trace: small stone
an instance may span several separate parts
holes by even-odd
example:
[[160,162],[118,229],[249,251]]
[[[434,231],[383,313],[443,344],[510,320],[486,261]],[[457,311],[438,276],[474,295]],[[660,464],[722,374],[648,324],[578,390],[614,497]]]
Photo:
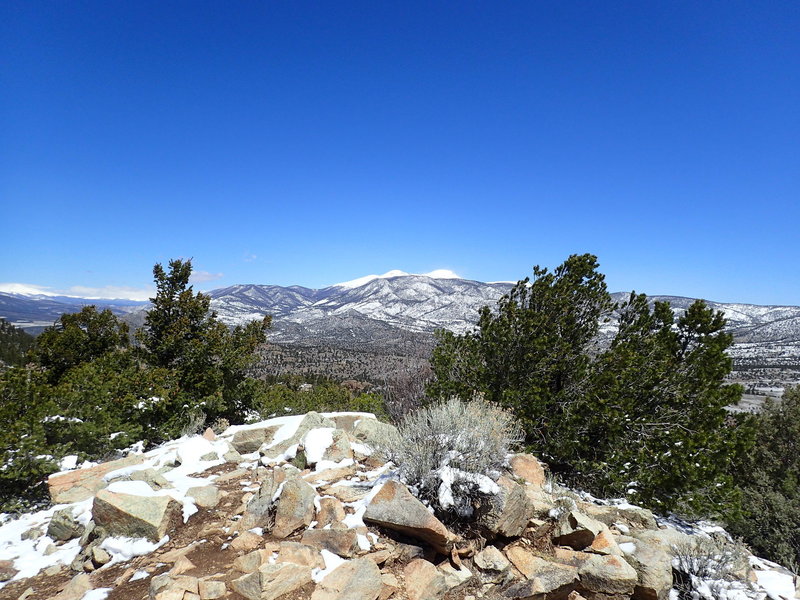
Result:
[[384,484],[380,491],[373,497],[364,514],[363,519],[402,533],[426,542],[439,552],[447,554],[456,538],[422,503],[409,492],[405,485],[395,480],[390,480]]
[[75,538],[80,537],[83,531],[83,527],[76,521],[71,508],[69,507],[56,511],[53,515],[47,529],[47,535],[54,540],[65,541]]
[[390,573],[383,573],[381,576],[382,587],[377,600],[387,600],[400,591],[401,585],[395,576]]
[[53,600],[80,600],[92,587],[89,575],[81,573],[72,578],[63,590],[55,596]]
[[323,528],[327,525],[343,521],[345,517],[345,512],[341,501],[334,497],[326,497],[318,499],[320,507],[316,514],[317,528]]
[[178,575],[171,578],[174,583],[172,587],[177,589],[181,589],[187,592],[198,594],[199,582],[198,578],[184,575]]
[[287,562],[309,567],[325,569],[325,563],[320,552],[317,548],[304,543],[290,542],[281,542],[277,561],[278,563]]
[[245,531],[235,538],[230,545],[234,550],[241,552],[248,552],[253,550],[259,546],[263,540],[263,538],[255,533],[250,531]]
[[356,531],[352,529],[339,530],[331,529],[311,529],[304,532],[301,539],[302,543],[316,548],[327,550],[342,557],[349,558],[355,555],[359,549],[357,535]]
[[433,564],[423,559],[415,559],[408,564],[404,570],[404,576],[406,587],[406,591],[410,600],[439,600],[448,590],[448,588],[445,577]]
[[339,566],[326,576],[317,586],[311,597],[311,600],[375,600],[379,595],[383,587],[383,584],[380,571],[375,563],[365,558],[348,561]]
[[274,434],[279,427],[273,426],[272,427],[249,429],[236,432],[231,440],[231,444],[236,451],[241,454],[248,454],[257,451],[262,445],[271,441]]
[[474,560],[475,565],[482,570],[499,572],[503,572],[509,569],[511,564],[507,558],[495,546],[486,546],[483,550],[475,555]]
[[156,543],[182,521],[182,505],[170,496],[152,496],[148,497],[110,492],[104,489],[96,493],[93,503],[92,514],[97,525],[102,525],[110,534],[131,537],[144,537]]
[[596,555],[579,568],[580,581],[579,590],[589,600],[602,600],[609,596],[622,596],[629,597],[633,594],[638,578],[636,570],[621,557]]
[[384,549],[368,553],[365,557],[371,560],[380,566],[385,564],[392,556],[392,550]]
[[45,534],[39,527],[34,527],[22,533],[21,538],[23,540],[33,540],[38,539]]
[[0,560],[0,581],[9,581],[20,571],[14,568],[14,560]]
[[106,564],[111,561],[111,557],[109,553],[105,550],[98,546],[94,546],[91,551],[91,558],[93,563],[98,567],[102,566]]
[[452,565],[448,560],[438,565],[438,569],[444,576],[447,589],[450,590],[459,586],[467,581],[472,577],[472,573],[465,567],[457,568]]
[[26,600],[35,594],[35,590],[31,587],[28,587],[19,597],[17,600]]
[[517,454],[512,457],[510,463],[511,469],[514,475],[533,485],[540,487],[544,485],[546,480],[544,469],[539,461],[533,455],[527,454]]
[[235,570],[245,573],[251,573],[256,571],[260,566],[268,561],[272,554],[272,551],[261,549],[263,550],[257,550],[236,558],[233,562],[232,565]]
[[624,556],[622,552],[609,529],[605,525],[603,530],[598,534],[595,537],[591,545],[585,549],[588,552],[604,555]]
[[501,536],[506,537],[516,537],[521,535],[527,526],[529,519],[534,515],[534,508],[526,496],[525,487],[507,477],[500,477],[497,482],[500,488],[500,493],[493,496],[489,496],[485,505],[480,512],[476,521],[485,529],[489,537]]
[[311,568],[289,563],[277,563],[275,564],[262,564],[257,571],[245,575],[233,581],[232,585],[234,590],[249,600],[274,600],[303,586],[311,581]]
[[215,441],[217,437],[214,431],[209,426],[204,432],[202,435],[203,438],[209,441]]
[[180,575],[190,571],[196,567],[193,562],[185,556],[181,556],[177,560],[169,571],[170,575]]
[[216,600],[225,596],[227,591],[225,583],[222,581],[208,580],[200,580],[198,584],[198,589],[201,600]]
[[219,503],[220,495],[218,488],[213,485],[208,485],[189,488],[186,494],[195,500],[195,503],[202,508],[213,508]]
[[246,507],[243,513],[241,524],[244,529],[250,529],[254,527],[264,527],[269,523],[271,511],[274,505],[273,498],[280,486],[286,479],[286,472],[280,469],[272,469],[267,472],[258,490],[247,503]]
[[602,524],[587,516],[577,511],[571,511],[564,520],[561,521],[555,532],[553,542],[558,545],[568,546],[576,550],[582,550],[592,544],[595,538],[603,529]]
[[158,491],[162,489],[169,489],[173,487],[171,483],[160,473],[151,468],[138,470],[132,472],[130,476],[130,480],[135,481],[143,481],[149,485],[154,491]]
[[[526,570],[522,573],[527,577],[525,581],[515,584],[505,590],[504,594],[507,598],[544,600],[546,598],[563,598],[574,589],[579,579],[578,572],[576,568],[550,562],[531,555],[521,566]],[[515,566],[519,568],[518,563],[513,560]]]
[[316,491],[311,485],[300,479],[289,479],[284,485],[277,503],[274,525],[271,534],[277,538],[285,538],[301,527],[308,527],[313,520],[315,512],[314,499],[316,495]]

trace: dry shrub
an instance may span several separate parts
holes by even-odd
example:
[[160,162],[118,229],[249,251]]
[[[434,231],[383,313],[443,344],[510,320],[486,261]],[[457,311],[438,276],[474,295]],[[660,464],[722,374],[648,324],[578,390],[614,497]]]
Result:
[[449,519],[468,520],[473,516],[475,502],[482,497],[499,492],[495,482],[500,475],[508,453],[522,438],[522,431],[511,413],[478,397],[467,402],[452,398],[409,413],[398,425],[398,437],[387,442],[382,452],[399,467],[401,476],[421,500],[433,508],[438,515]]
[[723,536],[714,536],[708,537],[696,536],[690,541],[672,546],[673,566],[676,573],[675,587],[681,600],[724,600],[752,598],[755,594],[748,580],[750,566],[749,561],[749,553],[745,546],[739,542]]

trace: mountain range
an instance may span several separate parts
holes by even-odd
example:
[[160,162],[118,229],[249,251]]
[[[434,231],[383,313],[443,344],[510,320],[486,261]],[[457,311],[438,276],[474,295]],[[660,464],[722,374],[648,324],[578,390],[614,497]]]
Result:
[[[485,305],[493,306],[499,298],[514,286],[511,282],[487,283],[459,278],[449,271],[437,271],[423,275],[392,271],[382,275],[372,275],[319,289],[291,286],[244,284],[209,291],[213,308],[226,324],[235,325],[270,314],[274,319],[269,341],[279,345],[340,348],[352,351],[423,357],[428,355],[434,343],[433,332],[440,328],[462,333],[475,326],[479,309]],[[737,378],[762,391],[800,381],[800,306],[766,306],[708,301],[709,306],[724,312],[735,343],[730,352],[734,360]],[[135,326],[141,324],[147,303],[119,300],[91,300],[76,298],[0,293],[0,316],[14,324],[35,333],[56,320],[61,313],[74,311],[92,302],[121,315]],[[686,309],[695,299],[675,296],[651,296],[650,301],[668,301],[678,313]],[[614,293],[614,301],[627,299],[628,293]]]

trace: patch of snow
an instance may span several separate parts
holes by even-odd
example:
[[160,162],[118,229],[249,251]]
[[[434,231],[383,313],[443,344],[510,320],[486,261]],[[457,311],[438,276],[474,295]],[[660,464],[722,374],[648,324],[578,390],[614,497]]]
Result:
[[82,596],[81,600],[105,600],[113,588],[97,588],[88,591]]
[[322,458],[325,452],[333,443],[333,436],[334,428],[317,428],[309,431],[303,439],[303,444],[305,451],[307,462],[311,464],[316,464],[322,461]]
[[757,583],[764,591],[771,600],[787,600],[795,598],[797,592],[795,588],[794,579],[793,575],[775,563],[762,559],[751,557],[750,562],[757,579]]
[[74,470],[77,466],[78,455],[69,455],[64,457],[63,457],[59,463],[59,467],[61,471]]
[[351,442],[350,445],[352,450],[357,453],[367,456],[372,454],[373,452],[371,447],[361,443],[355,442]]
[[325,565],[325,569],[315,568],[312,571],[312,578],[314,582],[318,583],[322,581],[325,577],[339,566],[349,561],[325,549],[322,549],[320,552],[323,558]]
[[371,548],[371,544],[369,540],[365,535],[361,534],[357,534],[357,542],[360,550],[365,551],[369,551]]
[[327,470],[339,468],[343,468],[354,464],[354,460],[349,458],[345,458],[338,462],[327,460],[322,460],[316,463],[314,471],[317,472],[321,472]]
[[147,571],[143,570],[139,570],[134,573],[131,577],[129,581],[136,581],[142,579],[148,578],[150,575]]
[[635,542],[620,542],[619,545],[620,550],[626,554],[634,554],[637,548]]
[[167,543],[170,539],[169,536],[164,536],[159,542],[154,543],[144,538],[114,537],[106,537],[100,545],[100,547],[108,552],[112,557],[111,561],[103,567],[107,567],[116,563],[127,561],[136,556],[142,556],[150,553]]

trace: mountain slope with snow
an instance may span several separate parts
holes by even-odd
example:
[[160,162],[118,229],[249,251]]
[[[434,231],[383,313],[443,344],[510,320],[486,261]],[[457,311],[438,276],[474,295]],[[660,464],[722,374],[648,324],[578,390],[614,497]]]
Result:
[[[485,283],[461,278],[451,271],[442,270],[420,275],[395,270],[379,275],[371,275],[319,289],[298,286],[258,285],[236,285],[211,291],[212,307],[226,324],[235,325],[273,315],[273,327],[269,337],[274,343],[308,346],[328,346],[360,351],[420,356],[427,355],[433,343],[432,332],[440,328],[462,333],[475,326],[481,306],[495,306],[498,299],[514,286],[508,282]],[[800,307],[708,302],[711,307],[724,312],[735,341],[731,354],[738,369],[751,372],[742,381],[759,380],[762,387],[781,386],[790,381],[800,381]],[[0,293],[0,317],[33,332],[53,323],[61,313],[78,311],[84,304],[96,304],[122,315],[134,328],[142,323],[145,304],[128,301],[103,301],[35,295]],[[651,296],[650,301],[668,301],[680,314],[695,299],[675,296]],[[614,301],[627,300],[628,293],[614,293]],[[612,323],[604,328],[613,331]]]

